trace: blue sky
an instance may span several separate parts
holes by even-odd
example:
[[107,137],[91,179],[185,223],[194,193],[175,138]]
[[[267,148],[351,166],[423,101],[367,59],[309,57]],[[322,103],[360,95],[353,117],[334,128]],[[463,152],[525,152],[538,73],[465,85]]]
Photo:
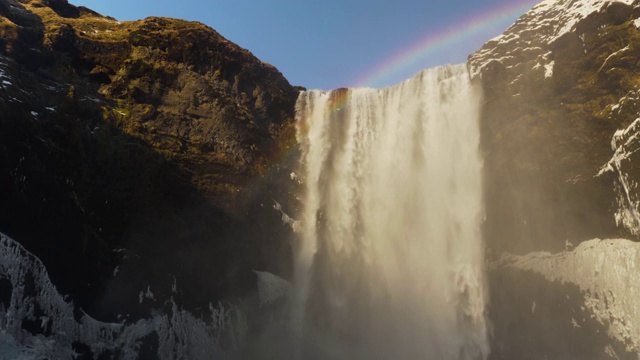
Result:
[[[463,23],[479,14],[525,0],[299,0],[68,0],[73,4],[82,5],[119,20],[133,20],[153,16],[166,16],[203,22],[213,28],[226,38],[249,50],[260,59],[277,67],[293,85],[327,90],[351,85],[387,59],[409,47],[431,33]],[[445,47],[370,85],[385,86],[400,82],[422,69],[444,64],[464,62],[468,54],[480,48],[483,43],[505,30],[518,16],[514,16],[491,27]],[[531,0],[531,7],[538,1]]]

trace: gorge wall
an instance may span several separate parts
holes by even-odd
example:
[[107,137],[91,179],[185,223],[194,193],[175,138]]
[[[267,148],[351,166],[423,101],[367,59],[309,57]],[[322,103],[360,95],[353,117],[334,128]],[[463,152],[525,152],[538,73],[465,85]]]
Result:
[[[128,312],[132,321],[146,317],[157,299],[175,298],[176,303],[198,314],[212,301],[241,297],[255,289],[255,270],[266,270],[287,278],[291,276],[291,229],[281,223],[299,205],[291,194],[291,169],[296,158],[294,107],[299,92],[275,69],[202,24],[162,17],[124,23],[61,0],[4,0],[0,2],[0,231],[22,244],[24,249],[3,237],[8,249],[35,264],[39,274],[46,268],[56,289],[97,320],[111,321]],[[640,1],[557,1],[545,0],[468,59],[470,75],[485,91],[480,123],[486,217],[483,227],[489,270],[491,359],[637,359],[640,308],[633,299],[639,258],[636,242],[640,229],[637,156],[640,106]],[[90,319],[62,300],[59,307],[67,318]],[[0,281],[0,290],[7,294],[7,283]]]
[[564,250],[566,240],[573,243],[587,238],[622,235],[631,236],[636,231],[621,223],[617,226],[614,215],[617,211],[613,183],[617,175],[614,171],[600,172],[613,156],[611,141],[616,130],[626,128],[636,120],[640,104],[635,99],[638,88],[637,68],[639,31],[634,21],[639,15],[633,5],[620,2],[609,3],[594,1],[545,1],[526,14],[501,36],[490,41],[468,59],[472,73],[482,79],[486,100],[482,122],[485,158],[488,207],[486,236],[497,251],[521,252],[542,249]]
[[281,167],[292,154],[294,107],[298,92],[274,67],[259,60],[203,24],[164,18],[149,18],[141,21],[121,22],[60,0],[7,0],[0,4],[0,231],[17,240],[42,260],[58,289],[86,311],[110,320],[117,313],[142,312],[137,293],[149,287],[160,299],[171,295],[171,282],[178,282],[188,308],[205,308],[210,301],[240,296],[255,287],[254,268],[286,275],[290,269],[288,246],[290,230],[280,223],[280,214],[272,209],[273,199],[286,203],[289,172]]
[[[481,122],[485,169],[486,217],[484,235],[490,262],[490,315],[493,325],[492,359],[590,359],[637,358],[638,349],[633,340],[638,338],[635,315],[640,307],[622,288],[635,286],[636,280],[627,278],[640,260],[635,255],[635,247],[621,240],[595,241],[579,246],[583,241],[598,238],[638,240],[638,211],[637,120],[640,113],[638,68],[640,57],[640,9],[637,1],[622,1],[543,1],[522,17],[502,35],[488,42],[469,58],[470,72],[484,85],[485,101]],[[630,306],[621,311],[601,312],[602,308],[615,309],[621,302]],[[621,324],[628,330],[623,333],[612,330]],[[554,265],[561,262],[574,264],[561,269]],[[600,255],[582,256],[587,248]],[[630,255],[625,261],[620,258],[625,253]]]

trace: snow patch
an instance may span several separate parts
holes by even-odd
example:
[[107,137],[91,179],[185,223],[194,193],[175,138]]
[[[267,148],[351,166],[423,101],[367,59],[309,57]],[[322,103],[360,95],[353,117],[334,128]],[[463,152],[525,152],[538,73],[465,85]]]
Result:
[[300,221],[297,221],[291,217],[283,211],[281,206],[277,201],[273,200],[274,203],[273,208],[281,213],[283,223],[290,226],[293,231],[297,233],[302,231],[302,225]]
[[90,101],[97,103],[101,103],[102,101],[99,99],[93,97],[87,96],[81,100],[85,100]]
[[553,254],[546,252],[534,252],[522,256],[506,254],[497,262],[498,266],[530,271],[543,275],[547,280],[575,284],[580,288],[584,295],[584,307],[589,310],[597,321],[607,328],[608,335],[624,343],[629,351],[640,352],[640,299],[637,295],[640,291],[640,282],[637,277],[640,272],[640,243],[622,239],[610,239],[606,240],[594,239],[580,243],[574,250]]
[[60,89],[56,87],[48,85],[43,84],[42,86],[46,89],[50,91],[59,91]]
[[[527,49],[531,48],[531,44],[547,47],[562,36],[570,32],[575,31],[577,24],[591,14],[603,11],[613,2],[623,3],[629,5],[633,4],[634,0],[575,0],[571,1],[545,0],[540,3],[527,12],[502,34],[487,42],[483,48],[470,56],[469,66],[472,79],[478,76],[487,65],[494,61],[501,62],[505,67],[511,64],[503,60],[511,56],[515,59],[510,62],[517,63],[526,61],[525,53]],[[640,21],[636,20],[636,26],[640,26]]]
[[549,63],[544,65],[545,71],[545,78],[551,78],[553,74],[554,61],[552,61]]
[[615,215],[616,224],[625,228],[635,235],[640,235],[640,199],[637,194],[638,192],[638,184],[633,177],[626,173],[626,169],[625,165],[635,153],[640,150],[640,118],[638,118],[626,128],[617,130],[612,137],[611,146],[614,153],[611,159],[600,170],[596,176],[600,176],[608,172],[614,172],[617,176],[615,185],[617,208]]
[[285,280],[275,275],[268,272],[258,271],[254,271],[257,276],[257,284],[260,302],[260,306],[271,304],[284,297],[290,292],[291,284]]
[[[210,314],[209,319],[201,319],[178,307],[172,299],[164,303],[160,308],[171,308],[168,312],[154,311],[154,317],[130,323],[107,323],[96,320],[80,310],[79,321],[74,316],[74,305],[62,296],[51,282],[42,262],[18,243],[0,233],[0,278],[8,281],[11,285],[8,306],[0,305],[0,359],[72,359],[77,357],[72,344],[78,342],[86,345],[97,359],[117,351],[121,360],[137,360],[141,342],[147,336],[155,332],[158,339],[157,360],[184,359],[225,359],[225,351],[219,344],[227,344],[231,351],[243,348],[247,329],[244,316],[237,307],[209,306]],[[25,321],[38,321],[49,330],[40,334],[34,334],[22,327]],[[154,296],[148,287],[145,296]],[[35,317],[36,311],[42,316]]]
[[608,56],[600,67],[598,71],[599,72],[600,72],[604,69],[611,59],[618,55],[620,55],[630,50],[630,48],[628,44],[627,46],[619,50],[612,53]]
[[145,298],[149,299],[155,302],[156,300],[155,296],[151,291],[150,286],[148,286],[146,291],[145,294]]

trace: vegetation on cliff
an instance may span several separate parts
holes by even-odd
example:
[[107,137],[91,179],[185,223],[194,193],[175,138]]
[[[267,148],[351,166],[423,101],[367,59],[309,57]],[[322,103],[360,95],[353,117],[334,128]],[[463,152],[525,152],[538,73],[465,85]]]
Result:
[[[108,314],[118,306],[135,307],[139,290],[148,286],[169,295],[171,289],[160,290],[176,278],[194,308],[221,296],[246,292],[253,268],[287,274],[286,256],[269,258],[266,253],[287,254],[288,229],[279,225],[279,214],[271,209],[272,198],[284,197],[287,188],[282,183],[290,174],[283,166],[292,148],[294,104],[298,93],[274,67],[263,62],[203,24],[166,18],[152,18],[124,23],[61,0],[7,0],[0,4],[0,230],[18,240],[43,260],[57,285],[86,309]],[[265,233],[272,233],[277,239],[265,238]]]
[[487,241],[496,254],[504,250],[520,253],[540,249],[563,250],[566,242],[575,243],[595,237],[633,236],[628,228],[616,224],[615,214],[618,208],[614,186],[617,174],[599,172],[613,156],[611,144],[615,131],[628,127],[638,116],[640,103],[635,100],[640,81],[636,70],[640,53],[640,31],[634,21],[639,15],[638,8],[619,2],[597,8],[590,14],[577,17],[572,28],[562,21],[573,6],[580,11],[583,2],[569,2],[564,5],[559,3],[544,9],[543,4],[526,14],[501,36],[489,42],[469,59],[469,63],[486,90],[482,121],[486,179],[487,219],[485,231]]
[[621,291],[633,288],[635,244],[622,240],[590,240],[596,238],[638,240],[639,170],[638,166],[640,97],[640,28],[640,4],[637,0],[603,1],[547,1],[533,8],[502,35],[492,40],[469,58],[469,66],[486,91],[482,119],[482,145],[485,156],[485,197],[486,217],[484,233],[490,259],[488,313],[494,328],[491,359],[578,358],[617,359],[636,359],[638,349],[633,340],[637,338],[636,313],[640,304]]

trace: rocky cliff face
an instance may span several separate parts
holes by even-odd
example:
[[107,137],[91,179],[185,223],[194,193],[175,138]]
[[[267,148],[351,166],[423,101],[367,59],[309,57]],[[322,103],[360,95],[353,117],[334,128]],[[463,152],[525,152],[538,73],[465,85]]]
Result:
[[[77,306],[100,320],[114,320],[117,313],[131,313],[131,323],[171,296],[180,305],[197,313],[213,300],[245,294],[255,281],[252,269],[288,274],[290,230],[280,222],[292,205],[288,190],[291,160],[295,158],[293,139],[294,104],[298,93],[277,71],[202,24],[158,17],[123,23],[61,0],[4,0],[0,2],[0,230],[26,246],[2,248],[37,255],[43,264],[28,256],[38,269],[47,269],[61,294],[69,294]],[[633,298],[639,259],[637,246],[625,240],[589,240],[597,237],[637,239],[640,234],[640,200],[638,155],[640,124],[640,1],[545,0],[468,59],[472,76],[483,85],[485,96],[481,125],[485,167],[486,220],[484,230],[490,257],[490,317],[493,324],[492,359],[596,359],[637,358],[640,305]],[[38,281],[9,262],[2,271],[20,273],[27,289]],[[64,319],[88,320],[63,299]],[[0,307],[9,308],[8,291],[7,281],[0,281]],[[34,295],[23,290],[24,303],[34,302]],[[41,331],[34,320],[26,331]],[[113,327],[104,323],[97,330]]]
[[[485,92],[485,104],[482,117],[486,196],[485,242],[494,259],[504,252],[519,254],[542,250],[554,252],[573,248],[583,241],[595,238],[625,238],[638,240],[637,148],[640,80],[638,73],[640,57],[640,10],[638,1],[559,1],[545,0],[524,15],[502,35],[490,41],[469,58],[469,67],[474,77],[482,82]],[[586,289],[575,279],[550,278],[536,268],[509,266],[500,261],[491,268],[491,316],[495,326],[493,355],[495,359],[562,358],[635,358],[637,350],[624,338],[616,340],[599,338],[621,319],[608,318],[589,323],[596,315],[585,304],[596,301],[612,304],[611,300],[594,293],[615,284],[604,281],[598,291]],[[628,313],[622,316],[626,322],[637,322],[632,314]],[[584,282],[598,273],[581,272]],[[633,304],[633,311],[640,309],[640,304]],[[613,241],[611,246],[617,249],[619,242]],[[633,329],[631,338],[640,335]]]
[[[292,149],[294,106],[298,91],[272,66],[263,62],[203,24],[157,17],[133,22],[121,22],[60,0],[3,0],[0,6],[0,231],[16,239],[42,259],[62,293],[71,295],[79,306],[96,314],[113,315],[112,310],[135,311],[139,291],[150,286],[153,291],[169,296],[171,283],[177,281],[191,307],[205,306],[208,301],[245,292],[253,280],[250,269],[268,270],[283,274],[288,272],[288,229],[281,226],[272,199],[284,200],[288,173],[285,164]],[[277,239],[264,239],[267,228]]]
[[615,220],[614,214],[619,211],[613,184],[618,176],[614,171],[600,171],[613,157],[611,142],[616,131],[627,127],[636,120],[640,104],[635,100],[640,79],[636,74],[640,31],[634,21],[640,14],[631,2],[577,1],[545,1],[526,14],[501,36],[489,42],[469,59],[472,74],[482,79],[486,98],[483,120],[486,161],[488,210],[486,231],[494,249],[520,252],[543,248],[563,249],[566,241],[574,242],[598,236],[629,235],[636,231]]

